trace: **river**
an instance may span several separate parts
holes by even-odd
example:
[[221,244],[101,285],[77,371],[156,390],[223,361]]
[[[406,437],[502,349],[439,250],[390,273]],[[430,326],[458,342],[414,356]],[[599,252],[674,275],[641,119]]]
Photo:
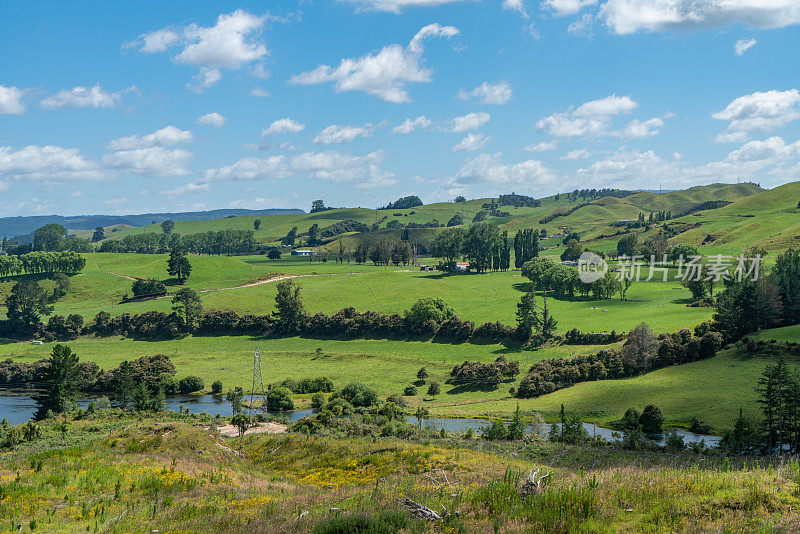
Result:
[[[165,408],[176,412],[180,409],[187,410],[191,413],[207,413],[212,416],[230,416],[232,412],[231,404],[222,396],[206,394],[207,395],[180,395],[166,397]],[[36,410],[36,403],[30,390],[21,388],[19,389],[3,389],[0,393],[0,419],[6,418],[12,425],[24,423],[31,419]],[[467,418],[434,418],[426,418],[423,423],[427,428],[439,429],[444,428],[448,433],[461,432],[471,429],[476,433],[492,424],[487,420]],[[621,433],[612,429],[598,426],[593,423],[582,423],[589,436],[599,436],[607,441],[617,441],[621,439]],[[720,443],[720,436],[695,434],[682,429],[675,429],[687,444],[704,441],[707,446],[714,447]],[[282,412],[290,423],[314,414],[311,409]],[[659,445],[664,445],[664,435],[652,435],[647,437]],[[95,397],[85,397],[78,402],[79,406],[85,408]],[[407,423],[418,424],[417,418],[413,416],[406,416]]]

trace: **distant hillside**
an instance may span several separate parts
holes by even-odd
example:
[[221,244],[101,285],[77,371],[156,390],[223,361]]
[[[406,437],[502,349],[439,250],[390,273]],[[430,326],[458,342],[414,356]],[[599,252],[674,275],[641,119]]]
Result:
[[0,238],[29,234],[34,230],[47,224],[55,223],[60,224],[71,230],[90,230],[99,226],[106,227],[121,225],[139,227],[155,223],[159,223],[169,219],[176,221],[201,221],[215,219],[220,219],[231,216],[265,216],[279,214],[303,214],[301,209],[270,209],[258,210],[236,209],[217,209],[219,210],[169,213],[154,213],[127,215],[96,215],[62,216],[57,215],[39,216],[0,217]]
[[701,211],[681,218],[676,221],[686,223],[687,230],[674,237],[670,241],[692,243],[725,251],[742,251],[754,245],[770,250],[800,247],[800,210],[798,206],[800,199],[800,182],[791,182],[735,201],[729,205],[716,210]]
[[[703,207],[706,214],[721,210],[706,208],[740,200],[766,191],[756,185],[749,184],[713,184],[660,193],[641,191],[622,198],[604,197],[593,200],[567,193],[537,199],[536,207],[499,205],[498,198],[475,199],[460,203],[444,202],[401,209],[381,209],[351,208],[335,209],[314,213],[292,213],[258,217],[252,214],[243,216],[195,221],[177,221],[174,231],[183,235],[228,229],[253,230],[255,218],[261,218],[260,229],[254,232],[256,241],[263,245],[276,245],[293,227],[297,227],[298,245],[305,245],[304,236],[312,225],[317,224],[320,231],[332,226],[331,231],[320,233],[329,250],[337,249],[340,237],[353,249],[358,242],[372,242],[387,237],[400,237],[403,228],[409,228],[416,243],[427,244],[437,232],[452,220],[454,224],[466,226],[471,224],[478,214],[486,221],[512,233],[519,229],[534,227],[544,229],[552,238],[541,241],[543,246],[560,246],[562,234],[567,231],[578,231],[587,243],[617,235],[622,230],[615,224],[622,220],[636,220],[642,213],[646,218],[650,212],[669,211],[675,216]],[[120,239],[128,235],[150,232],[162,233],[158,224],[148,224],[143,227],[131,228],[106,233],[106,239]],[[377,224],[378,231],[363,232],[351,231],[362,224],[371,228]],[[335,236],[335,228],[351,229]],[[566,214],[551,218],[554,213]]]

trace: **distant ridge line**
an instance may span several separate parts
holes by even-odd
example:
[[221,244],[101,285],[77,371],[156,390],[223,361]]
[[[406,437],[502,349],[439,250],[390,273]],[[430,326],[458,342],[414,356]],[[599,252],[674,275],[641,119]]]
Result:
[[39,227],[53,223],[60,224],[71,230],[90,230],[100,226],[104,227],[121,224],[138,227],[161,222],[168,219],[176,221],[200,221],[218,219],[233,216],[264,216],[284,214],[304,214],[302,209],[282,209],[276,208],[259,210],[241,209],[220,209],[204,211],[152,213],[121,215],[79,215],[71,216],[51,215],[4,217],[0,218],[0,238],[29,234]]

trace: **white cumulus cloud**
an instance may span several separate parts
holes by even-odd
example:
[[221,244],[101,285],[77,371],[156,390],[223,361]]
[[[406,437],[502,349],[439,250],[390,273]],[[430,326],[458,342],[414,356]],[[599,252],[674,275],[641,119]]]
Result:
[[108,143],[109,150],[130,150],[143,148],[162,147],[169,147],[179,144],[192,142],[193,134],[189,131],[185,131],[171,125],[149,134],[141,136],[136,135],[114,139]]
[[591,154],[585,147],[580,149],[576,149],[568,152],[560,158],[563,160],[574,160],[585,159],[591,156]]
[[757,44],[757,40],[753,38],[749,39],[740,39],[735,43],[734,48],[735,53],[737,56],[741,56],[748,50]]
[[657,117],[642,121],[635,119],[628,123],[620,133],[622,137],[631,139],[640,138],[645,138],[657,135],[660,131],[664,124],[664,119]]
[[610,135],[611,117],[617,115],[631,112],[639,106],[630,96],[618,96],[613,94],[608,97],[583,103],[576,109],[550,115],[539,120],[535,126],[537,130],[545,132],[556,137],[569,137]]
[[598,0],[544,0],[542,3],[543,6],[554,11],[556,15],[561,16],[572,15],[577,13],[584,8],[596,4]]
[[490,138],[480,133],[476,134],[474,133],[470,133],[451,149],[454,151],[473,151],[481,149],[490,139]]
[[712,115],[714,119],[729,122],[727,129],[716,138],[720,142],[743,142],[751,131],[769,131],[800,119],[800,92],[796,88],[784,91],[773,90],[764,92],[757,92],[739,97],[730,102],[725,109]]
[[374,127],[371,125],[358,126],[352,125],[344,125],[342,126],[333,124],[326,127],[311,141],[315,144],[342,144],[351,142],[359,137],[371,137]]
[[181,149],[168,149],[161,146],[150,146],[150,147],[116,151],[103,156],[102,162],[108,168],[124,172],[129,172],[137,174],[162,177],[163,176],[176,176],[190,174],[186,167],[193,156],[191,152]]
[[223,127],[226,124],[227,120],[224,116],[216,112],[212,112],[201,116],[197,119],[197,124],[211,126],[219,128]]
[[526,6],[524,0],[503,0],[502,6],[504,10],[513,11],[519,13],[522,17],[528,18],[529,14]]
[[485,112],[475,112],[462,116],[456,117],[449,121],[448,130],[452,132],[459,133],[475,130],[480,127],[489,122],[491,118],[490,114]]
[[55,179],[96,179],[102,176],[96,163],[84,157],[77,148],[65,148],[51,145],[45,146],[30,145],[17,150],[9,146],[0,146],[0,176],[15,178]]
[[335,151],[307,152],[290,157],[278,155],[267,158],[250,157],[241,159],[230,165],[204,171],[204,177],[209,180],[278,180],[297,176],[337,183],[352,183],[357,188],[367,188],[391,185],[395,182],[394,174],[379,167],[384,158],[383,152],[379,150],[363,156],[355,156]]
[[742,23],[758,28],[766,29],[783,27],[800,23],[800,4],[795,0],[609,0],[600,8],[600,14],[612,31],[621,35],[634,33],[638,31],[660,31],[718,27],[727,26],[736,23]]
[[340,0],[338,1],[353,4],[360,10],[364,10],[381,11],[395,13],[400,13],[405,9],[411,7],[429,7],[461,2],[466,0]]
[[554,140],[544,141],[537,143],[533,143],[523,147],[523,150],[530,152],[543,152],[553,150],[558,147],[558,142]]
[[26,108],[22,100],[24,95],[24,91],[16,87],[0,85],[0,114],[21,114],[25,112]]
[[200,92],[221,80],[221,69],[236,70],[247,65],[261,61],[268,53],[266,46],[261,42],[261,33],[270,16],[255,15],[239,9],[229,14],[220,14],[213,26],[204,27],[193,23],[185,26],[164,28],[141,35],[123,46],[137,49],[144,53],[163,53],[176,48],[180,49],[172,58],[177,63],[199,67],[199,72],[189,87]]
[[513,94],[513,90],[508,82],[504,81],[500,81],[492,85],[485,81],[479,86],[470,91],[462,89],[459,91],[458,96],[461,100],[476,100],[481,103],[492,105],[499,105],[507,103],[511,98]]
[[119,101],[121,96],[121,92],[109,93],[103,90],[99,83],[92,87],[84,87],[80,86],[66,90],[62,90],[55,94],[45,98],[41,102],[41,107],[45,109],[60,109],[69,107],[80,108],[115,108]]
[[266,129],[262,130],[262,136],[283,133],[296,133],[301,131],[305,128],[305,124],[300,123],[288,117],[274,121]]
[[404,120],[401,124],[392,129],[392,133],[401,133],[405,134],[410,133],[418,129],[423,129],[428,128],[432,122],[423,115],[414,119],[408,118]]
[[556,178],[556,174],[548,168],[539,160],[527,160],[513,164],[505,164],[501,162],[501,153],[494,154],[482,154],[466,162],[455,176],[454,183],[460,186],[468,186],[473,184],[488,183],[498,187],[523,186],[527,189],[534,190],[545,184],[553,182]]
[[388,102],[403,103],[412,101],[405,87],[411,83],[428,83],[432,81],[433,70],[422,66],[423,41],[432,37],[442,37],[449,38],[458,34],[459,30],[452,26],[442,26],[438,24],[430,24],[420,29],[406,47],[396,44],[386,46],[376,53],[356,58],[342,59],[337,67],[321,65],[314,69],[291,77],[289,82],[295,84],[311,85],[332,82],[337,92],[360,91],[376,96]]

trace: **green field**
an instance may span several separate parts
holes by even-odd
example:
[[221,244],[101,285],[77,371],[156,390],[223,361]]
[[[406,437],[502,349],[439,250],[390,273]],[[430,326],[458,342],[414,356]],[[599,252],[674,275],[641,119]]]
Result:
[[[502,353],[521,362],[522,375],[492,391],[454,389],[448,385],[437,398],[422,401],[422,395],[411,400],[412,404],[423,402],[436,413],[461,416],[509,416],[518,401],[509,396],[508,387],[516,386],[530,365],[543,359],[595,352],[601,347],[556,346],[534,351],[523,351],[498,345],[450,344],[397,340],[260,339],[247,336],[207,338],[189,336],[181,340],[154,342],[85,337],[69,344],[82,358],[112,369],[122,361],[158,353],[170,355],[182,376],[196,373],[208,384],[220,378],[226,387],[250,385],[252,351],[260,349],[264,357],[264,375],[268,382],[325,375],[341,386],[355,380],[374,386],[383,396],[401,392],[423,365],[437,382],[445,382],[454,364],[469,360],[489,362]],[[516,306],[529,284],[519,271],[458,275],[419,271],[417,267],[391,267],[315,261],[286,254],[277,262],[263,256],[190,256],[193,269],[186,285],[201,292],[204,310],[233,310],[241,314],[270,314],[273,310],[277,284],[269,279],[293,275],[308,312],[332,314],[345,307],[388,314],[405,312],[418,298],[442,298],[464,321],[515,323]],[[708,200],[733,200],[733,204],[668,222],[694,226],[669,241],[702,243],[711,232],[717,237],[702,247],[704,253],[737,253],[753,242],[771,249],[787,248],[800,232],[800,215],[796,206],[800,183],[792,183],[766,192],[751,184],[730,185],[718,184],[663,194],[641,193],[621,199],[603,198],[545,225],[551,235],[576,230],[591,248],[614,249],[618,238],[593,239],[619,230],[611,223],[659,210],[677,210]],[[686,426],[693,416],[708,421],[718,429],[727,427],[740,406],[754,415],[754,382],[770,360],[762,357],[745,357],[731,348],[709,360],[663,369],[634,379],[583,383],[536,399],[519,401],[522,409],[541,411],[551,418],[562,405],[603,422],[620,417],[628,407],[657,403],[672,423]],[[691,293],[678,282],[634,282],[624,302],[619,296],[606,300],[548,298],[548,304],[561,332],[576,328],[584,332],[627,331],[644,321],[656,332],[673,332],[709,320],[715,309],[687,307]],[[55,304],[55,314],[81,314],[88,320],[101,311],[136,314],[152,310],[171,312],[171,298],[124,303],[134,277],[166,279],[166,255],[108,254],[88,254],[84,272],[71,277],[69,293]],[[258,241],[272,244],[295,225],[302,231],[315,222],[322,227],[344,219],[375,222],[376,210],[356,209],[263,217]],[[468,222],[486,200],[482,199],[459,204],[441,203],[405,210],[380,210],[376,216],[411,222],[446,221],[458,211]],[[580,203],[563,195],[545,198],[538,208],[500,208],[513,214],[509,217],[488,219],[503,228],[539,227],[538,220],[557,209]],[[250,229],[254,218],[236,217],[214,221],[177,223],[175,232],[190,233],[229,228]],[[15,360],[32,361],[48,356],[52,344],[40,346],[3,342],[0,351]],[[762,338],[800,342],[800,329],[794,326],[761,333]],[[400,230],[385,230],[342,237],[351,248],[359,240],[399,236]],[[556,258],[561,246],[560,237],[543,240],[546,255]],[[123,229],[111,235],[115,239],[128,233],[160,230],[156,227]],[[436,229],[412,230],[412,239],[428,239]],[[14,282],[14,278],[0,281],[0,302]],[[167,280],[170,293],[181,287]],[[53,282],[42,278],[42,285],[49,290]],[[422,258],[422,264],[434,264],[436,259]],[[769,265],[777,254],[768,255]]]
[[[238,287],[281,274],[301,276],[294,281],[302,286],[302,296],[309,313],[332,313],[351,306],[361,311],[373,310],[382,313],[402,313],[418,299],[428,297],[441,298],[450,305],[461,318],[478,324],[497,321],[513,326],[517,304],[529,282],[516,271],[478,275],[449,275],[418,271],[413,268],[313,262],[289,257],[276,261],[267,260],[264,256],[225,257],[221,256],[191,256],[193,271],[186,285],[201,292],[205,310],[231,309],[240,313],[267,314],[274,310],[275,284],[269,283],[247,287]],[[712,308],[687,308],[689,292],[677,282],[635,282],[623,302],[619,297],[601,301],[577,299],[571,300],[548,299],[561,331],[576,328],[585,331],[628,331],[639,322],[647,321],[655,331],[675,331],[686,326],[693,326],[710,318]],[[155,310],[170,312],[171,298],[122,303],[123,295],[131,295],[131,280],[125,277],[162,278],[166,276],[166,255],[110,254],[87,254],[87,266],[81,274],[72,277],[69,294],[55,304],[55,313],[64,315],[78,313],[89,319],[102,310],[114,315]],[[13,281],[0,282],[0,295],[10,290]],[[171,292],[181,286],[167,286]]]
[[[68,344],[83,361],[94,361],[107,370],[124,361],[152,354],[168,354],[179,370],[178,377],[194,374],[202,377],[208,387],[213,380],[220,379],[226,387],[241,386],[249,388],[252,377],[252,352],[257,349],[261,350],[264,380],[273,383],[288,379],[327,376],[339,387],[356,380],[375,388],[381,396],[399,393],[414,382],[417,370],[425,365],[433,380],[443,383],[442,395],[423,401],[425,388],[420,388],[420,395],[406,398],[414,406],[421,403],[435,414],[462,417],[508,417],[519,404],[522,409],[540,411],[550,420],[554,419],[562,403],[569,409],[601,423],[620,418],[628,407],[642,408],[649,403],[658,403],[670,423],[686,427],[694,416],[721,430],[728,426],[740,407],[749,415],[757,415],[754,388],[760,374],[773,360],[767,357],[747,356],[736,350],[725,350],[712,359],[663,369],[632,379],[585,382],[536,399],[515,399],[508,394],[508,387],[516,386],[530,365],[547,358],[567,357],[596,352],[601,346],[559,346],[530,351],[508,349],[500,345],[448,344],[385,340],[328,340],[300,338],[267,339],[245,336],[223,337],[190,337],[180,340],[153,342],[116,338],[83,338]],[[501,354],[512,360],[519,360],[523,374],[490,390],[458,388],[444,384],[453,366],[466,360],[489,362]],[[47,357],[53,343],[37,346],[7,341],[0,344],[0,356],[31,362]],[[316,348],[322,348],[322,357],[317,357]]]

